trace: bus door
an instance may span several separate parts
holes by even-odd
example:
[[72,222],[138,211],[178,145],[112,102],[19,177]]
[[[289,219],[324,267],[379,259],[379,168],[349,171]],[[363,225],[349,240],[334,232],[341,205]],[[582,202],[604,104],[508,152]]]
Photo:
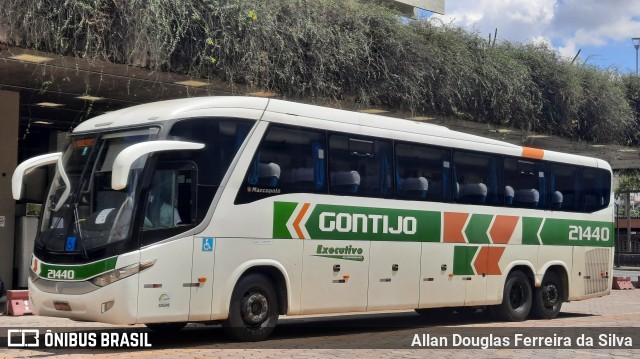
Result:
[[360,311],[365,311],[367,306],[368,275],[370,256],[369,250],[370,242],[361,240],[310,240],[304,240],[301,306],[301,314],[341,312]]
[[371,262],[369,272],[368,310],[401,309],[418,309],[421,242],[406,242],[376,241],[371,243]]
[[[145,199],[144,210],[144,221],[140,232],[141,254],[141,261],[156,261],[152,267],[140,273],[138,307],[139,322],[176,322],[187,321],[190,317],[190,301],[195,300],[192,292],[202,288],[193,285],[199,281],[193,279],[192,262],[194,255],[194,241],[198,241],[191,235],[180,236],[194,227],[195,222],[196,194],[196,168],[194,162],[159,162],[154,174],[148,191],[143,195]],[[211,286],[203,286],[209,291],[208,295],[202,291],[196,292],[198,300],[202,295],[210,301],[211,295]],[[204,271],[199,276],[210,278],[212,274],[212,266],[210,272]],[[176,238],[175,240],[165,241],[170,238]]]
[[420,290],[419,308],[442,307],[451,307],[460,306],[465,304],[466,282],[463,276],[456,274],[454,255],[459,253],[460,249],[456,250],[459,245],[451,243],[422,243],[421,265],[419,282]]
[[465,285],[465,306],[476,306],[486,304],[487,290],[487,279],[489,274],[493,275],[493,270],[489,266],[489,257],[494,252],[489,245],[467,245],[465,265],[469,270],[461,275]]

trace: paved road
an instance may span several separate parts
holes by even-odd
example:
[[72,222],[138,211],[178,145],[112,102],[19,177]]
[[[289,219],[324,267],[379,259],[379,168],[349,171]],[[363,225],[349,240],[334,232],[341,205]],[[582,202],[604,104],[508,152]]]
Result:
[[[492,317],[481,312],[463,315],[455,315],[445,321],[430,320],[411,312],[396,312],[364,315],[282,318],[270,341],[245,344],[232,342],[226,338],[219,326],[200,326],[192,325],[177,334],[163,337],[153,336],[155,346],[150,349],[129,349],[118,351],[95,351],[89,352],[70,349],[48,349],[24,350],[0,348],[0,358],[54,358],[58,357],[83,358],[90,354],[99,358],[233,358],[350,358],[356,357],[369,358],[416,358],[420,357],[447,358],[503,358],[536,357],[573,358],[577,356],[594,358],[609,357],[640,358],[640,336],[636,336],[632,349],[592,349],[588,348],[560,349],[412,349],[411,344],[415,334],[436,333],[440,331],[457,332],[465,335],[474,330],[497,334],[501,330],[526,332],[539,328],[551,327],[550,331],[559,332],[587,327],[606,333],[615,328],[636,327],[631,330],[640,333],[640,290],[613,291],[611,296],[578,302],[566,303],[559,318],[552,320],[531,320],[521,323],[496,323]],[[96,325],[91,323],[81,323],[63,319],[32,316],[16,317],[0,317],[0,327],[22,328],[29,327],[47,328],[58,327],[55,331],[72,330],[79,331]],[[112,331],[148,332],[143,326],[121,327],[110,326]]]

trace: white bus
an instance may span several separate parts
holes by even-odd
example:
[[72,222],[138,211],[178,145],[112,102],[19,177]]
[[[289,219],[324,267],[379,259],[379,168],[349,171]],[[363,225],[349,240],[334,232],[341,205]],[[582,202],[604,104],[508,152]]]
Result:
[[65,152],[38,156],[19,165],[12,180],[14,198],[19,199],[24,175],[37,166],[56,164],[56,173],[44,204],[34,251],[28,288],[36,314],[115,324],[143,323],[153,329],[178,329],[190,322],[220,322],[233,337],[245,341],[266,339],[281,315],[287,315],[413,309],[422,314],[437,313],[433,308],[490,307],[503,320],[520,321],[528,317],[555,318],[563,302],[607,295],[610,291],[613,253],[612,168],[603,160],[519,146],[458,132],[435,125],[264,98],[214,97],[175,100],[141,105],[105,114],[81,123],[72,133]]

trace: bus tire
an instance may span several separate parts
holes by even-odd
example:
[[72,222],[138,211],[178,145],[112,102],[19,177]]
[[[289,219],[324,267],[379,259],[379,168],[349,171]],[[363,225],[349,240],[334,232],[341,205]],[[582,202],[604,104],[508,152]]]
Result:
[[534,317],[542,319],[552,319],[557,317],[561,309],[563,301],[563,288],[560,280],[557,274],[552,271],[547,271],[543,278],[541,286],[534,290],[532,312]]
[[275,327],[278,319],[278,300],[273,282],[267,277],[261,274],[254,273],[245,276],[240,279],[236,285],[232,294],[228,319],[222,323],[224,329],[227,334],[236,340],[245,342],[254,341],[260,341],[265,339],[271,334]]
[[155,332],[160,333],[171,333],[178,332],[186,326],[187,322],[172,322],[168,323],[149,323],[145,324],[146,327]]
[[532,306],[532,291],[531,284],[527,276],[521,271],[517,270],[510,273],[506,279],[503,294],[503,298],[502,303],[494,308],[495,314],[501,319],[505,321],[524,321],[528,316]]

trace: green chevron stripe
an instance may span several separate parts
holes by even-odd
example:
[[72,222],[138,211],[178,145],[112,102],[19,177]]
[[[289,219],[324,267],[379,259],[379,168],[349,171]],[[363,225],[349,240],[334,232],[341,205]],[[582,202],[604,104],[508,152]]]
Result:
[[473,275],[475,274],[471,263],[479,246],[454,246],[454,266],[453,271],[454,275]]
[[274,202],[274,208],[273,231],[273,238],[291,239],[292,237],[289,231],[286,226],[286,224],[289,219],[293,214],[298,203],[292,202]]
[[543,245],[562,245],[585,246],[611,247],[614,246],[614,230],[612,222],[583,221],[556,219],[547,219],[544,223],[540,235]]
[[[440,242],[441,224],[441,212],[383,208],[350,206],[317,204],[309,215],[305,225],[311,239],[344,240],[399,241],[424,242]],[[288,239],[293,238],[285,225],[293,215],[298,204],[291,202],[274,202],[273,238],[281,238]]]
[[490,215],[474,214],[469,221],[465,230],[465,233],[469,243],[485,244],[489,244],[490,240],[487,234],[487,232],[494,216]]
[[522,244],[533,245],[540,245],[537,235],[537,233],[542,223],[543,218],[522,217]]
[[543,222],[543,218],[523,217],[522,240],[522,244],[535,245],[540,245],[537,234],[540,230],[540,238],[543,245],[587,246],[606,247],[612,247],[614,244],[614,230],[612,222],[572,220],[566,219],[556,219],[548,218]]

